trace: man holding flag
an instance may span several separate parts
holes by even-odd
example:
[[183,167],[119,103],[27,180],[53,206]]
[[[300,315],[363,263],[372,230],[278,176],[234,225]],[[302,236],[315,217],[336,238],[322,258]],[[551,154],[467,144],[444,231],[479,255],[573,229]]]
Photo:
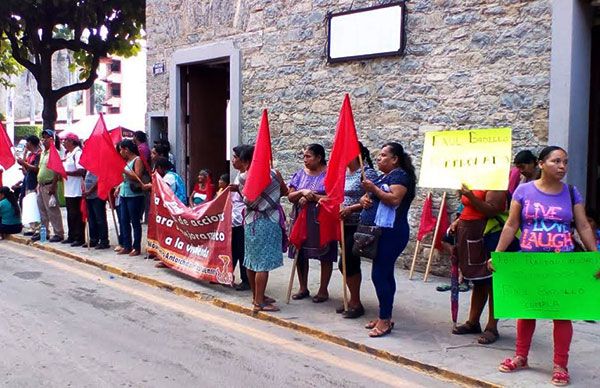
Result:
[[[55,136],[54,131],[50,129],[44,129],[42,132],[42,142],[44,149],[41,155],[40,160],[37,178],[38,182],[38,205],[40,213],[42,225],[49,231],[49,224],[51,224],[53,229],[54,235],[48,240],[51,242],[61,242],[64,238],[64,231],[62,217],[56,194],[57,185],[59,178],[59,174],[66,176],[66,173],[54,144]],[[39,232],[32,236],[32,241],[38,241],[40,238]]]

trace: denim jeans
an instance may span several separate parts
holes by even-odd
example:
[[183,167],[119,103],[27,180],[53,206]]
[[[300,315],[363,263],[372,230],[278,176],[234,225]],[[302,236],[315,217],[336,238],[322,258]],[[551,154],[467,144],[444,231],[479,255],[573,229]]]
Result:
[[[120,196],[120,213],[121,235],[121,246],[127,250],[133,249],[141,251],[141,241],[142,235],[141,220],[144,209],[144,196],[126,197]],[[132,228],[133,230],[133,244],[132,241]]]

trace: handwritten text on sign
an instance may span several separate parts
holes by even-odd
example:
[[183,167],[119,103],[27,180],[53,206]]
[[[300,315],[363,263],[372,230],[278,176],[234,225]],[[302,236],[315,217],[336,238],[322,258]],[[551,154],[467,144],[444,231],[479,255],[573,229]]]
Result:
[[562,253],[494,252],[491,257],[496,270],[493,276],[494,314],[496,318],[508,318],[592,320],[600,320],[600,281],[593,276],[600,270],[600,253],[595,252]]
[[511,128],[494,128],[490,129],[481,129],[453,131],[439,131],[426,133],[419,180],[419,187],[457,189],[464,183],[471,189],[486,190],[506,190],[508,186],[508,180],[511,161]]

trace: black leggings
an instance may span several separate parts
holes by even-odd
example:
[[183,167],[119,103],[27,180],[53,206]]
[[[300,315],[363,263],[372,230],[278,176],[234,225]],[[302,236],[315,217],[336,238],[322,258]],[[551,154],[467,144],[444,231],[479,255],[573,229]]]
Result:
[[22,224],[16,224],[10,225],[4,224],[0,224],[0,234],[16,234],[21,232],[23,227]]

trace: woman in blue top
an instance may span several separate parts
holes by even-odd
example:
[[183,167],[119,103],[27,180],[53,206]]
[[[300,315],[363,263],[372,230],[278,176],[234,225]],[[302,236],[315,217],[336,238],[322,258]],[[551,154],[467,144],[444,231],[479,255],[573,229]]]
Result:
[[[124,181],[117,189],[115,196],[119,196],[120,205],[119,208],[120,213],[121,249],[117,251],[117,254],[128,254],[131,256],[140,256],[142,235],[141,220],[144,209],[144,195],[143,188],[139,180],[143,173],[144,168],[143,163],[139,156],[139,152],[137,146],[130,140],[124,140],[119,143],[120,154],[126,162],[126,166],[123,172]],[[131,233],[133,228],[133,243]]]
[[394,275],[395,263],[398,257],[406,246],[409,238],[408,210],[415,195],[415,171],[409,155],[405,153],[403,148],[399,143],[391,142],[383,146],[377,159],[378,168],[383,174],[373,181],[363,180],[363,187],[367,193],[360,200],[363,210],[360,217],[360,225],[376,225],[377,210],[381,206],[387,206],[396,209],[393,213],[393,220],[387,220],[393,227],[381,227],[382,234],[380,238],[376,257],[373,261],[372,270],[372,280],[374,284],[379,302],[379,318],[368,323],[366,328],[371,329],[369,337],[379,337],[389,334],[394,326],[391,320],[393,303],[396,287]]
[[0,188],[0,233],[4,238],[4,235],[20,233],[22,229],[20,210],[17,200],[10,188],[4,186]]

